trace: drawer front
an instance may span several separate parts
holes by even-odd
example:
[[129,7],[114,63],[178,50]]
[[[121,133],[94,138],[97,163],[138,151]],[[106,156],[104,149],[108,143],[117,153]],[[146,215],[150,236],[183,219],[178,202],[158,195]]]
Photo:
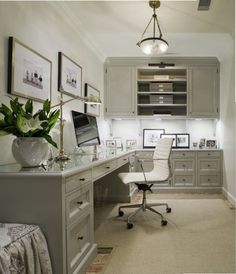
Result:
[[111,161],[110,161],[104,164],[97,166],[93,168],[93,178],[95,178],[95,179],[108,173],[114,169],[117,168],[117,161],[115,160]]
[[178,160],[174,159],[173,162],[173,171],[194,171],[195,169],[195,161],[191,159],[187,160]]
[[117,159],[117,166],[119,167],[129,162],[129,155],[125,156],[124,156]]
[[66,220],[67,226],[72,223],[76,221],[79,217],[88,207],[93,206],[93,185],[92,183],[88,183],[88,184],[83,186],[78,190],[70,195],[66,197]]
[[92,242],[91,236],[92,230],[92,222],[91,215],[87,214],[77,223],[73,224],[70,228],[67,229],[67,262],[68,274],[72,274],[76,268],[85,256],[89,250],[91,246]]
[[200,172],[207,171],[220,171],[220,160],[218,159],[211,159],[213,160],[205,159],[199,159],[198,162],[198,169]]
[[84,184],[85,184],[90,181],[91,181],[92,177],[92,170],[90,169],[86,171],[85,171],[73,176],[66,178],[66,191],[67,193],[79,187]]
[[151,151],[149,152],[137,152],[136,155],[137,159],[152,159],[153,157],[153,153],[155,152]]
[[198,185],[201,186],[220,186],[221,184],[221,178],[219,174],[210,174],[206,175],[200,174],[198,180]]
[[173,159],[178,158],[184,159],[185,158],[195,158],[195,152],[191,151],[173,151],[172,154]]
[[215,158],[220,158],[221,154],[221,151],[198,151],[198,158],[212,158],[210,157]]
[[194,186],[194,175],[192,174],[190,175],[174,175],[173,178],[173,185],[176,186]]

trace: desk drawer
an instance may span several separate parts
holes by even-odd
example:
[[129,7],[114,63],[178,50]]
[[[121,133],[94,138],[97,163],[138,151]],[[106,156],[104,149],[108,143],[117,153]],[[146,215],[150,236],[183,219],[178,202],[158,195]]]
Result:
[[220,163],[221,163],[219,159],[210,159],[212,160],[206,159],[198,159],[198,164],[199,170],[200,172],[205,171],[220,171]]
[[122,166],[127,163],[129,162],[129,155],[125,156],[124,156],[117,159],[117,165],[118,167]]
[[195,160],[190,159],[186,160],[174,159],[173,162],[173,171],[194,171],[195,169]]
[[198,180],[198,185],[201,186],[220,186],[221,184],[221,178],[219,174],[208,174],[206,175],[200,174]]
[[77,188],[86,183],[92,179],[92,170],[90,169],[76,175],[66,178],[66,191],[67,193]]
[[194,186],[194,175],[192,174],[190,175],[174,175],[173,178],[173,185],[176,186]]
[[111,161],[110,161],[104,164],[97,166],[93,168],[93,178],[96,179],[110,172],[116,168],[117,168],[117,161],[115,160]]
[[198,158],[220,158],[221,154],[221,151],[199,151],[198,154]]
[[92,222],[92,217],[90,213],[82,217],[79,222],[75,223],[68,228],[67,231],[67,266],[68,270],[67,273],[69,274],[74,273],[74,271],[79,264],[85,256],[89,250],[91,246],[92,242],[91,235],[93,227]]
[[178,158],[183,158],[181,159],[188,158],[194,158],[195,156],[195,152],[191,151],[173,151],[172,154],[173,159]]
[[88,184],[83,186],[78,190],[70,195],[66,197],[66,222],[67,226],[78,219],[79,217],[89,206],[93,206],[93,185],[92,183],[88,183]]
[[139,159],[152,159],[153,157],[153,153],[155,152],[152,151],[148,151],[150,152],[138,152],[136,153],[136,157]]

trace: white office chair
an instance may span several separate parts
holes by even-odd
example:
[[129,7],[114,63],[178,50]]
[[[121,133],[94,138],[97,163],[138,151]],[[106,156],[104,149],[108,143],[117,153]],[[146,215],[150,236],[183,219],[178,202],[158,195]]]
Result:
[[127,221],[127,228],[130,229],[133,227],[133,222],[132,224],[131,219],[141,210],[146,211],[147,209],[157,214],[161,217],[161,223],[164,227],[167,223],[167,220],[163,216],[163,215],[151,207],[158,206],[166,206],[166,212],[169,213],[171,212],[171,208],[169,207],[167,203],[155,203],[147,204],[146,199],[146,191],[150,191],[152,192],[151,188],[153,184],[163,182],[169,179],[171,175],[170,160],[170,154],[172,146],[173,139],[167,138],[160,138],[157,142],[152,161],[154,166],[151,172],[144,172],[143,166],[142,162],[148,160],[140,160],[141,164],[142,172],[137,172],[121,173],[118,175],[121,180],[125,184],[135,183],[137,185],[138,189],[143,191],[142,203],[138,204],[135,204],[120,206],[118,210],[118,215],[123,217],[124,213],[121,209],[124,208],[136,208],[138,209],[128,216]]

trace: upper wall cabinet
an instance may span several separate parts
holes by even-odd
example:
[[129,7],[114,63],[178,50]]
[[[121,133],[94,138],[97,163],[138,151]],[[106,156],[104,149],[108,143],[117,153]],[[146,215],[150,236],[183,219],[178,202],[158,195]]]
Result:
[[104,111],[106,117],[123,116],[133,116],[136,114],[135,111],[134,88],[135,90],[135,68],[128,66],[110,66],[105,69],[106,92],[105,107],[105,113]]
[[189,88],[188,117],[202,117],[217,118],[219,115],[219,75],[217,66],[194,66],[189,68],[189,76],[188,78]]

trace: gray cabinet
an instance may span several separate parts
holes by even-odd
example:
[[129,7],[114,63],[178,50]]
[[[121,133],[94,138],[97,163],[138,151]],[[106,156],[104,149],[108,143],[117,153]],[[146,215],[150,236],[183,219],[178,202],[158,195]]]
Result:
[[194,66],[189,68],[188,82],[189,84],[189,93],[188,112],[188,116],[193,117],[219,117],[219,75],[217,66]]
[[135,71],[134,67],[126,66],[108,66],[105,70],[106,89],[105,108],[105,113],[104,111],[106,117],[113,116],[134,116],[135,114],[134,88],[135,84]]

